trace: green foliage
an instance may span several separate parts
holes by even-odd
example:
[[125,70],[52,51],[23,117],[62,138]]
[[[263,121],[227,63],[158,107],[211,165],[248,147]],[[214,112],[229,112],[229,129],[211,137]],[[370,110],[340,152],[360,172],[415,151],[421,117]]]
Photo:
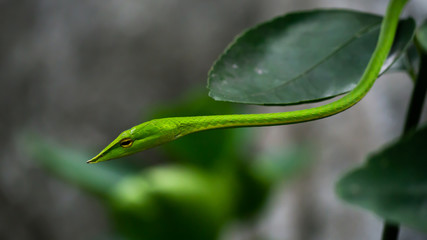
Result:
[[311,160],[313,160],[314,156],[311,156],[312,150],[309,146],[309,144],[305,144],[307,145],[285,147],[283,148],[273,148],[260,153],[252,165],[252,169],[256,172],[256,176],[261,180],[267,182],[275,182],[281,179],[289,179],[300,174],[300,173],[308,168],[312,164]]
[[90,158],[90,154],[86,151],[63,147],[55,141],[44,138],[34,133],[24,133],[19,136],[19,141],[21,146],[24,146],[24,151],[35,160],[40,165],[56,176],[85,190],[104,198],[108,193],[113,185],[119,181],[127,175],[135,172],[134,169],[119,162],[111,162],[107,164],[96,166],[90,166],[86,164],[82,164],[82,160]]
[[418,51],[425,53],[427,53],[427,20],[416,30],[415,38],[414,40],[407,49],[405,53],[394,63],[390,70],[397,71],[406,71],[413,80],[415,80],[419,72],[420,59],[420,55]]
[[[216,62],[209,73],[209,82],[210,96],[217,100],[250,104],[281,105],[319,101],[348,92],[357,84],[365,69],[377,42],[381,17],[363,13],[338,10],[324,10],[318,11],[292,13],[261,24],[244,32],[232,43]],[[427,155],[423,145],[427,140],[427,130],[423,129],[414,135],[408,136],[370,159],[367,165],[350,173],[339,182],[337,189],[339,195],[345,200],[374,212],[386,219],[427,231],[427,213],[424,208],[427,197],[427,178],[424,177]],[[417,30],[415,45],[412,40],[415,32],[415,22],[411,19],[401,20],[395,36],[394,44],[382,71],[386,71],[395,63],[392,69],[396,71],[407,71],[414,80],[426,70],[416,65],[423,64],[415,47],[424,55],[427,51],[427,24],[425,23]],[[421,105],[424,97],[421,93],[410,102],[416,106]],[[407,119],[416,124],[419,113],[410,112]],[[266,167],[269,177],[274,176],[274,169],[280,169],[280,166]],[[420,107],[413,107],[409,111],[419,111]],[[415,94],[425,91],[424,87]],[[422,76],[418,81],[425,81]]]
[[398,60],[392,65],[388,71],[389,72],[405,72],[411,77],[414,82],[419,71],[418,66],[419,68],[419,55],[414,43],[412,42],[407,48],[406,50]]
[[417,45],[419,48],[423,53],[427,53],[427,20],[417,29],[416,36],[416,41]]
[[[343,10],[316,10],[314,11],[293,13],[282,16],[261,24],[244,32],[233,42],[213,66],[208,75],[208,87],[210,91],[210,96],[217,100],[252,104],[281,105],[319,101],[345,93],[353,89],[360,79],[375,48],[378,37],[382,17],[359,12]],[[412,39],[416,23],[411,19],[400,21],[399,29],[396,35],[395,42],[384,67],[383,72],[390,67],[392,63],[400,57]]]
[[[385,149],[369,158],[367,163],[362,167],[352,171],[343,177],[337,184],[337,192],[340,197],[348,202],[367,209],[373,212],[387,220],[415,228],[427,232],[427,213],[425,204],[427,197],[427,179],[425,173],[427,169],[426,158],[427,160],[427,153],[424,147],[427,140],[427,126],[415,131],[421,115],[422,106],[424,101],[427,88],[427,83],[426,79],[427,73],[427,56],[423,45],[427,39],[427,24],[423,24],[416,32],[415,43],[419,50],[419,59],[415,60],[421,65],[413,79],[416,80],[406,121],[405,128],[405,134],[401,139]],[[405,68],[410,72],[410,68]]]
[[362,167],[352,171],[344,176],[337,184],[337,194],[343,199],[348,202],[365,208],[373,212],[386,219],[419,229],[427,232],[427,210],[426,206],[427,194],[427,153],[425,146],[427,139],[427,125],[421,129],[405,137],[381,151],[369,157],[368,162]]
[[[140,169],[131,165],[129,161],[109,161],[102,164],[83,164],[91,155],[77,148],[64,147],[57,143],[34,134],[22,134],[20,138],[21,145],[26,146],[25,152],[44,168],[61,179],[98,197],[110,214],[115,229],[122,238],[131,240],[135,239],[160,240],[165,239],[205,240],[216,239],[223,226],[232,221],[249,219],[255,217],[263,207],[271,186],[284,178],[289,179],[288,173],[304,167],[298,167],[300,162],[306,162],[306,155],[300,152],[307,149],[303,147],[281,151],[274,150],[274,158],[269,161],[256,161],[260,159],[265,160],[266,153],[262,152],[250,159],[238,149],[247,146],[243,136],[249,136],[248,129],[233,130],[215,131],[190,135],[175,143],[167,144],[162,149],[169,153],[169,164]],[[190,94],[182,103],[160,108],[156,114],[171,116],[197,115],[218,113],[223,109],[231,108],[230,104],[216,102],[208,98]],[[273,166],[281,166],[271,171]],[[182,164],[176,165],[176,159]],[[198,149],[193,152],[195,145]],[[254,160],[255,164],[248,164]]]
[[167,166],[165,167],[154,167],[137,175],[129,176],[114,187],[111,198],[112,202],[111,208],[113,219],[119,232],[131,239],[150,239],[157,240],[174,238],[175,239],[216,239],[220,228],[232,217],[233,198],[232,189],[234,188],[233,179],[226,175],[215,173],[208,173],[199,169],[180,166]]
[[[208,75],[210,94],[215,100],[236,102],[250,104],[281,105],[320,101],[348,92],[358,83],[376,45],[381,21],[381,17],[363,13],[339,10],[324,10],[318,11],[292,13],[261,24],[244,32],[233,42],[215,63]],[[413,135],[408,136],[370,159],[367,165],[350,173],[340,181],[337,188],[338,193],[344,200],[371,210],[386,219],[427,231],[427,213],[424,206],[427,198],[427,178],[424,177],[427,155],[423,145],[427,140],[427,130],[423,129]],[[417,30],[415,45],[413,39],[416,25],[412,19],[401,20],[395,36],[394,44],[382,71],[386,71],[395,63],[392,69],[396,71],[407,71],[413,80],[418,78],[412,100],[407,122],[416,125],[407,127],[416,128],[424,96],[425,88],[419,81],[425,81],[426,64],[422,62],[427,52],[427,21]],[[269,176],[274,176],[273,170],[280,167],[271,167]]]

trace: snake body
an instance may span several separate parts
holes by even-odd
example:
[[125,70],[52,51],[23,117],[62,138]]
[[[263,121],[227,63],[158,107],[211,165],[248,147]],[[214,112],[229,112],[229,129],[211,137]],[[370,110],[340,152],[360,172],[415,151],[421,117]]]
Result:
[[361,100],[371,88],[378,76],[382,66],[391,48],[398,24],[400,12],[408,0],[391,0],[382,23],[379,38],[375,49],[365,71],[356,87],[345,96],[335,101],[328,104],[312,108],[287,112],[255,114],[214,115],[210,116],[177,117],[169,118],[155,119],[136,126],[123,132],[103,150],[96,156],[87,162],[94,163],[108,160],[132,154],[176,139],[191,133],[212,129],[241,127],[266,126],[290,124],[310,121],[323,118],[337,114],[351,107]]

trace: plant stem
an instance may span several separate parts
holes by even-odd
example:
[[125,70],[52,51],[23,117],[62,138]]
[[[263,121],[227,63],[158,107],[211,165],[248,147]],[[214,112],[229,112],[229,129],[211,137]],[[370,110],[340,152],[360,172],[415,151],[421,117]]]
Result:
[[399,225],[391,222],[385,221],[384,224],[382,236],[382,240],[394,240],[398,238],[399,229]]
[[[421,117],[422,109],[426,94],[427,90],[427,53],[420,49],[419,48],[420,60],[419,73],[418,73],[412,93],[404,127],[402,136],[416,129]],[[385,221],[382,236],[382,240],[396,240],[398,237],[399,229],[399,225],[391,222]]]
[[415,129],[419,122],[421,115],[423,105],[426,94],[427,86],[427,55],[421,51],[419,51],[420,55],[420,66],[419,71],[412,94],[410,104],[408,110],[405,124],[403,132],[403,135]]

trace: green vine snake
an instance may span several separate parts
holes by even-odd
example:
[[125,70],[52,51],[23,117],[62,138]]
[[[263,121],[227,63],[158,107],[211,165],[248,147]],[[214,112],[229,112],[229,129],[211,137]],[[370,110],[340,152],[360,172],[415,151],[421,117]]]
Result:
[[266,126],[290,124],[310,121],[323,118],[337,114],[351,107],[363,98],[371,88],[378,76],[381,68],[391,48],[398,23],[400,13],[408,0],[391,0],[388,7],[382,22],[379,38],[374,52],[372,55],[367,67],[358,84],[353,90],[343,97],[331,103],[317,107],[295,111],[274,113],[254,114],[218,115],[207,116],[179,117],[156,119],[141,124],[124,131],[113,141],[95,157],[86,162],[90,163],[95,163],[130,155],[174,140],[185,135],[196,132],[213,129],[239,127]]

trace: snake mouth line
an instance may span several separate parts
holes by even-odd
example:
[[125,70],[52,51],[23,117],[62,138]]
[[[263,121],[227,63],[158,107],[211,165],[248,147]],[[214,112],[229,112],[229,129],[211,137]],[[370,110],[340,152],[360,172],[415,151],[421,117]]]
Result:
[[86,162],[86,163],[91,164],[96,163],[98,159],[102,157],[103,155],[104,154],[100,154],[91,159]]

